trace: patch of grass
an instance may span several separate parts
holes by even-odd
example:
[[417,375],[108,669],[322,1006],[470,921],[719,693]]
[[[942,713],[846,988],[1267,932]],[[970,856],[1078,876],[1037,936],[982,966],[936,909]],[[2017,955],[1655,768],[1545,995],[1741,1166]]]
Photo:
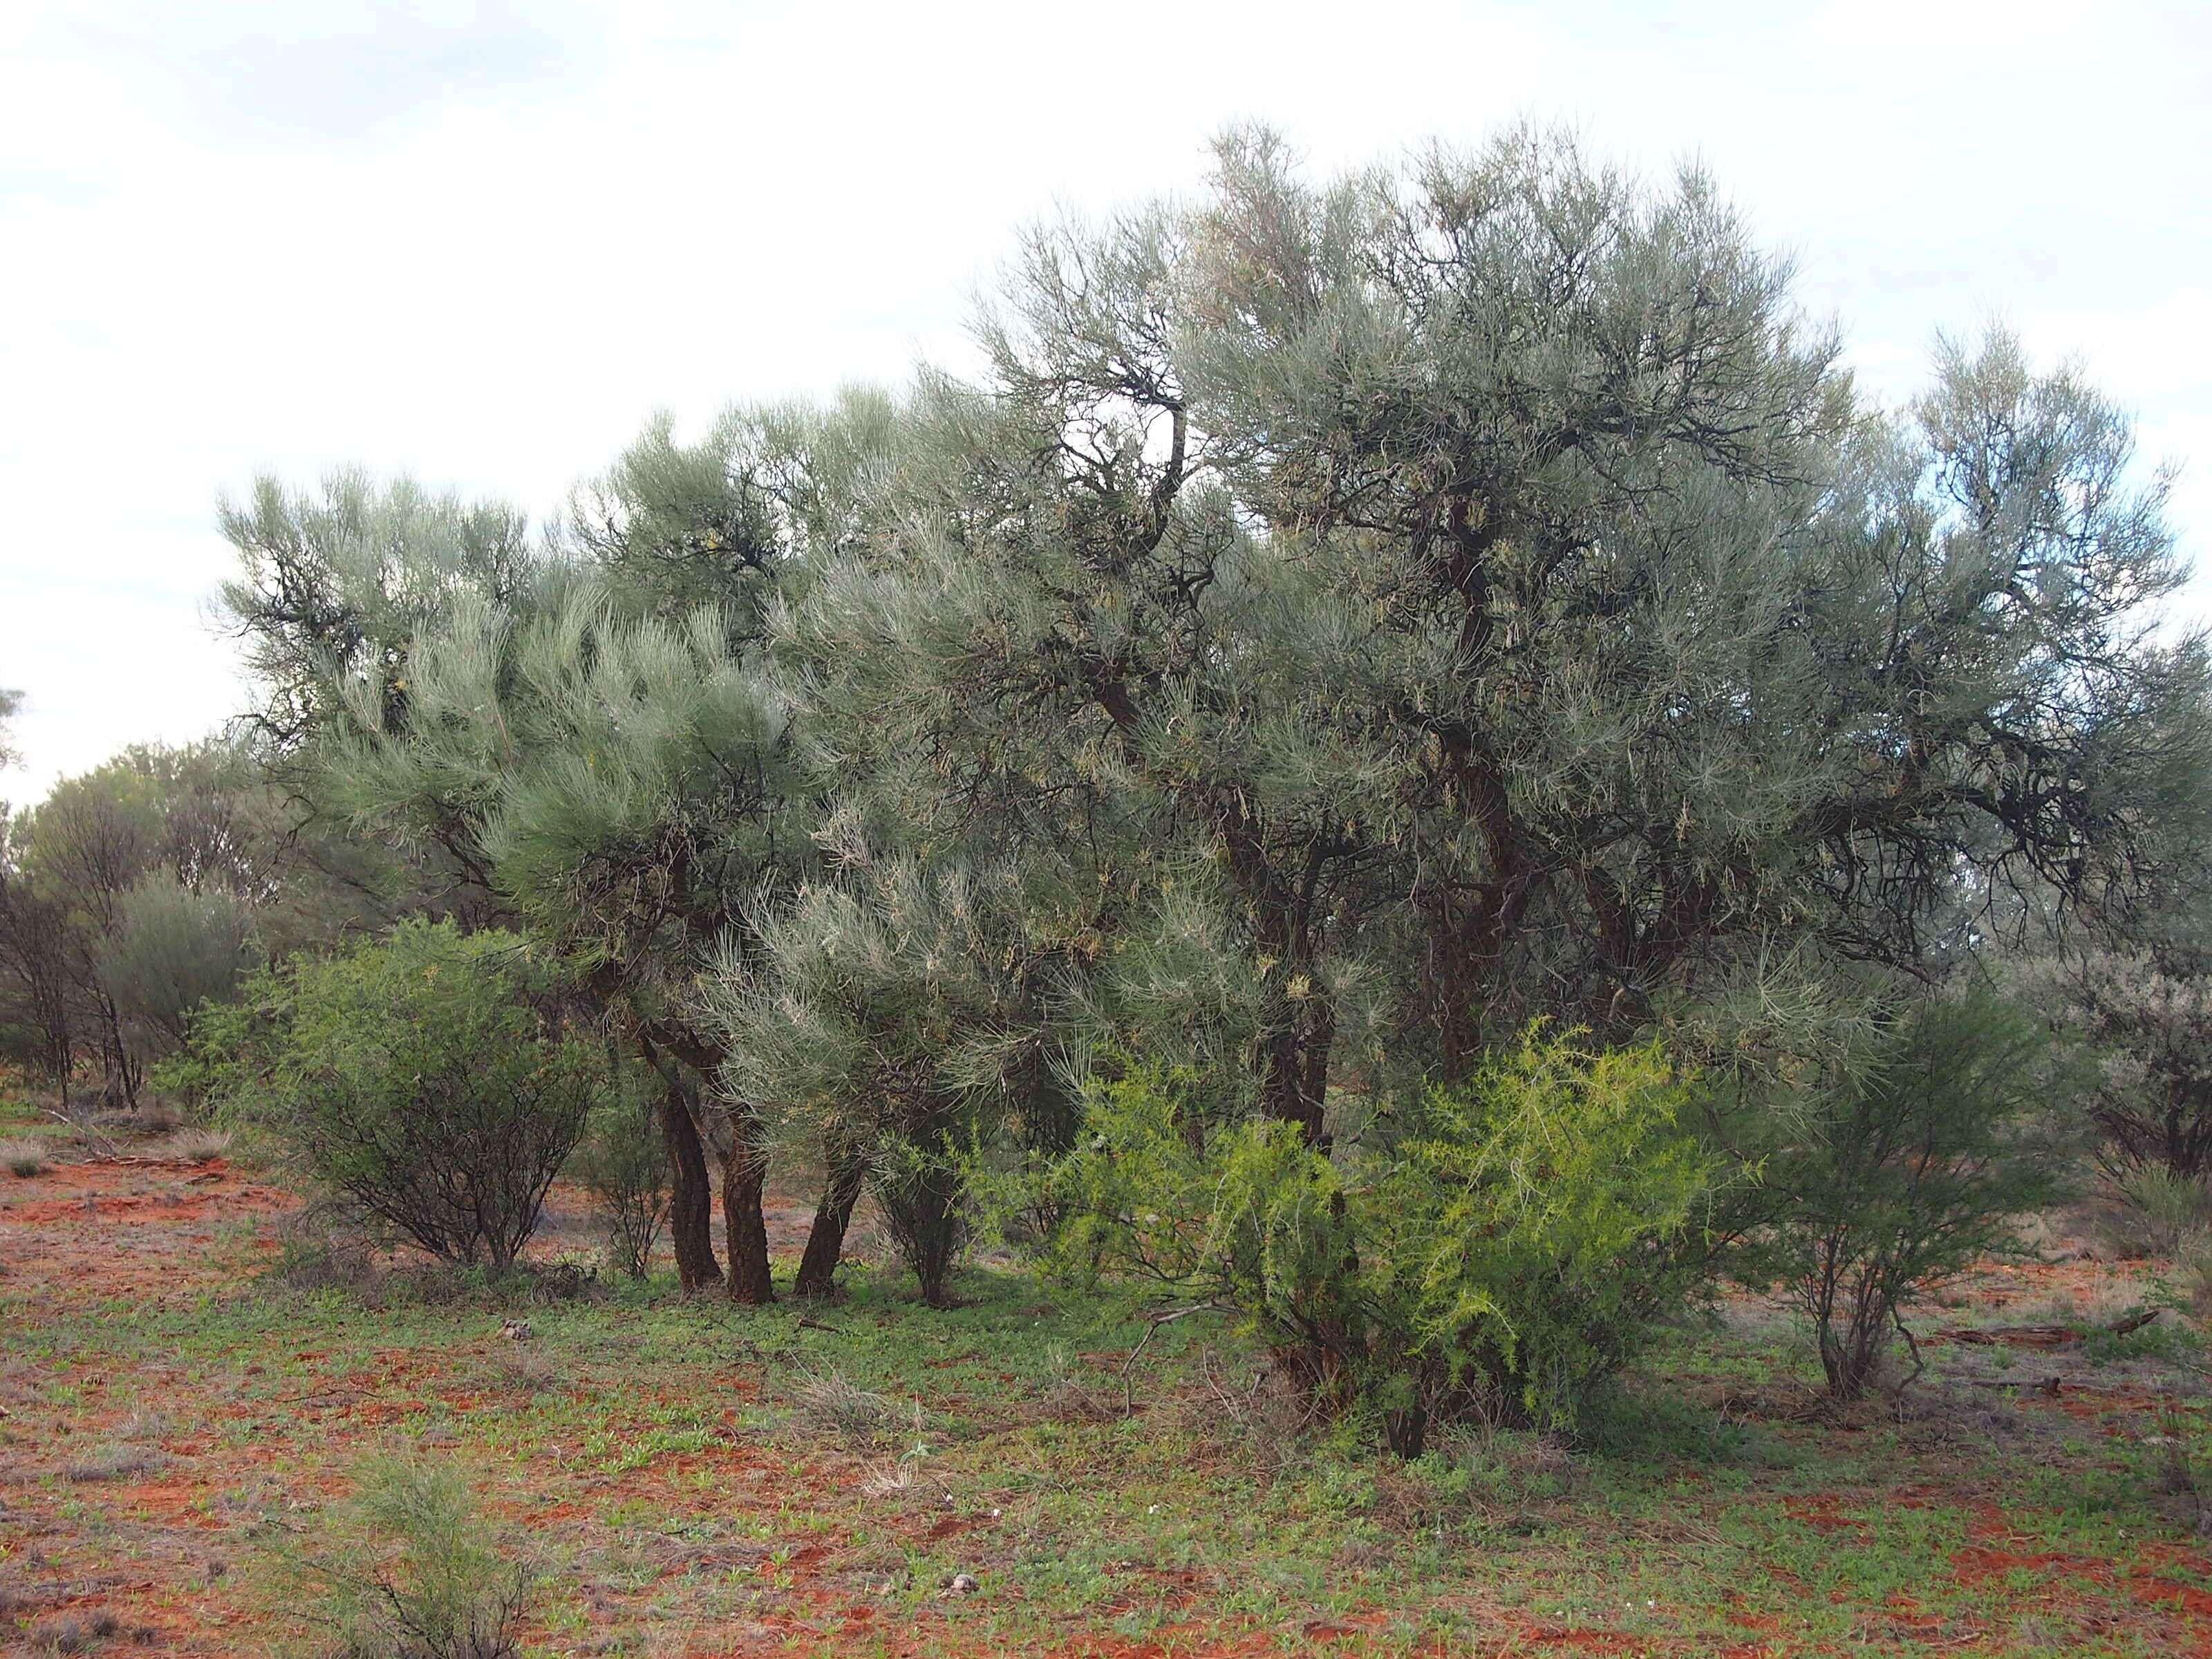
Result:
[[195,1127],[177,1129],[151,1149],[158,1156],[204,1165],[228,1156],[235,1139],[230,1131],[218,1128]]
[[141,1644],[153,1641],[158,1633],[147,1627],[127,1626],[110,1613],[98,1612],[87,1613],[70,1613],[33,1626],[29,1635],[29,1650],[35,1654],[70,1655],[89,1652],[119,1638]]
[[[884,1395],[857,1386],[835,1369],[826,1375],[809,1377],[798,1386],[791,1410],[791,1420],[803,1429],[836,1437],[851,1449],[872,1449],[882,1437],[896,1429],[908,1416],[908,1408]],[[917,1401],[910,1408],[917,1434],[921,1425],[921,1407]]]

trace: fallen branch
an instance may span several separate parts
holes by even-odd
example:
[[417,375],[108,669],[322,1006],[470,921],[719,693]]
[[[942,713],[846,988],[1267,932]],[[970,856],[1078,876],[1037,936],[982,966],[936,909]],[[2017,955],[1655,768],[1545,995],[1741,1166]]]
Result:
[[1973,1346],[2003,1346],[2045,1348],[2065,1346],[2083,1341],[2094,1334],[2126,1335],[2151,1323],[2160,1318],[2162,1309],[2140,1309],[2106,1325],[2087,1328],[2068,1325],[2030,1325],[1988,1328],[1955,1328],[1941,1330],[1936,1334],[1950,1340]]
[[72,1115],[64,1109],[46,1107],[44,1115],[64,1126],[74,1134],[98,1142],[106,1150],[95,1152],[95,1162],[122,1161],[125,1157],[118,1142],[94,1122],[89,1115],[80,1117]]

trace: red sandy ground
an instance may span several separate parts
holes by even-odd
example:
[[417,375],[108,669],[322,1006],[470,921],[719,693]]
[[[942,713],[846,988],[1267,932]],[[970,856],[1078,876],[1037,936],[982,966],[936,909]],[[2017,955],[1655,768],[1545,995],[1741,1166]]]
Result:
[[[0,1374],[0,1590],[35,1581],[37,1619],[110,1611],[125,1623],[115,1650],[204,1657],[264,1651],[267,1618],[228,1571],[249,1547],[235,1534],[256,1517],[239,1493],[312,1500],[334,1496],[342,1481],[323,1468],[285,1468],[281,1449],[216,1431],[277,1404],[333,1441],[371,1430],[434,1396],[456,1411],[501,1403],[448,1376],[453,1362],[497,1351],[492,1336],[461,1352],[380,1352],[374,1370],[308,1382],[299,1396],[250,1402],[193,1400],[191,1428],[159,1437],[167,1463],[157,1473],[82,1486],[38,1481],[113,1436],[131,1407],[185,1401],[191,1382],[180,1369],[153,1365],[126,1379],[87,1376],[65,1419],[33,1430],[20,1377]],[[240,1282],[240,1252],[277,1248],[242,1226],[290,1207],[290,1196],[220,1159],[199,1164],[143,1158],[63,1164],[9,1192],[0,1211],[0,1261],[10,1299],[68,1310],[108,1301],[179,1305]],[[542,1539],[604,1541],[597,1516],[614,1501],[721,1514],[831,1508],[852,1487],[854,1460],[830,1451],[793,1462],[735,1433],[737,1414],[752,1384],[726,1371],[720,1379],[731,1434],[702,1452],[662,1455],[617,1474],[573,1465],[519,1470],[489,1500]],[[918,1638],[933,1651],[1001,1652],[941,1619],[892,1611],[853,1571],[824,1571],[828,1545],[794,1535],[781,1564],[769,1542],[666,1547],[660,1577],[756,1562],[761,1577],[788,1586],[774,1611],[650,1649],[691,1659],[759,1652],[908,1652]],[[2212,1656],[2212,1595],[2170,1574],[2212,1571],[2204,1552],[2173,1545],[2147,1546],[2130,1565],[2033,1549],[1994,1504],[1982,1503],[1973,1542],[1951,1559],[1959,1584],[1972,1587],[2018,1571],[2033,1575],[2027,1601],[2091,1634],[2117,1604],[2113,1629],[2160,1650]],[[1208,1619],[1201,1574],[1132,1566],[1132,1577],[1191,1613],[1191,1621],[1138,1641],[1086,1630],[1045,1650],[1099,1659],[1241,1659],[1304,1644],[1358,1653],[1381,1614],[1306,1623],[1300,1631],[1226,1632]],[[1495,1608],[1473,1607],[1495,1633],[1452,1652],[1692,1653],[1679,1641],[1550,1627]],[[2112,1270],[2093,1261],[1988,1268],[1966,1291],[1983,1306],[2104,1289]],[[946,1513],[930,1494],[915,1493],[872,1511],[878,1534],[917,1541],[997,1525],[989,1516]],[[2069,1389],[2057,1407],[2106,1424],[2148,1408],[2146,1390]],[[1856,1534],[1866,1528],[1834,1494],[1790,1498],[1790,1514],[1816,1531]],[[1716,1651],[1741,1659],[1781,1653],[1774,1617],[1747,1611],[1733,1620],[1747,1639]],[[646,1593],[591,1592],[590,1612],[610,1625],[641,1615]],[[1882,1611],[1897,1641],[1942,1622],[1901,1595]],[[771,1206],[772,1244],[796,1248],[809,1207],[787,1200]],[[1901,1507],[1966,1495],[1907,1485],[1887,1496]],[[60,1510],[72,1503],[98,1509],[105,1526],[76,1525]],[[651,1388],[633,1391],[641,1422],[657,1401]],[[0,1595],[0,1631],[15,1616]]]

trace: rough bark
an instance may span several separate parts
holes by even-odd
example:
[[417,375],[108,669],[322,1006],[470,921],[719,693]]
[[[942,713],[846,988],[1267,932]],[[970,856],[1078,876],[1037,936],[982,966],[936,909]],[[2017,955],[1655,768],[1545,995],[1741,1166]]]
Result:
[[768,1161],[754,1125],[745,1115],[732,1112],[731,1142],[723,1164],[723,1190],[729,1264],[728,1289],[731,1302],[745,1305],[766,1305],[775,1301],[763,1205]]
[[669,1211],[669,1226],[681,1287],[688,1294],[722,1281],[722,1271],[711,1247],[712,1193],[708,1168],[689,1093],[674,1081],[665,1081],[656,1107],[668,1158],[672,1180]]
[[799,1268],[794,1292],[801,1297],[828,1297],[836,1294],[835,1274],[842,1257],[842,1243],[864,1182],[865,1170],[860,1159],[844,1159],[833,1167],[817,1211]]

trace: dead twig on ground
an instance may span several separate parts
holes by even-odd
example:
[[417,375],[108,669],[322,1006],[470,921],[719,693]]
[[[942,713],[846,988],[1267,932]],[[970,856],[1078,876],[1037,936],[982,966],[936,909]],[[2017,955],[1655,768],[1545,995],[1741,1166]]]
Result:
[[1228,1311],[1210,1301],[1175,1309],[1152,1310],[1146,1315],[1147,1324],[1145,1334],[1123,1362],[1119,1373],[1124,1395],[1124,1416],[1133,1416],[1133,1389],[1130,1376],[1131,1369],[1159,1328],[1194,1315]]

